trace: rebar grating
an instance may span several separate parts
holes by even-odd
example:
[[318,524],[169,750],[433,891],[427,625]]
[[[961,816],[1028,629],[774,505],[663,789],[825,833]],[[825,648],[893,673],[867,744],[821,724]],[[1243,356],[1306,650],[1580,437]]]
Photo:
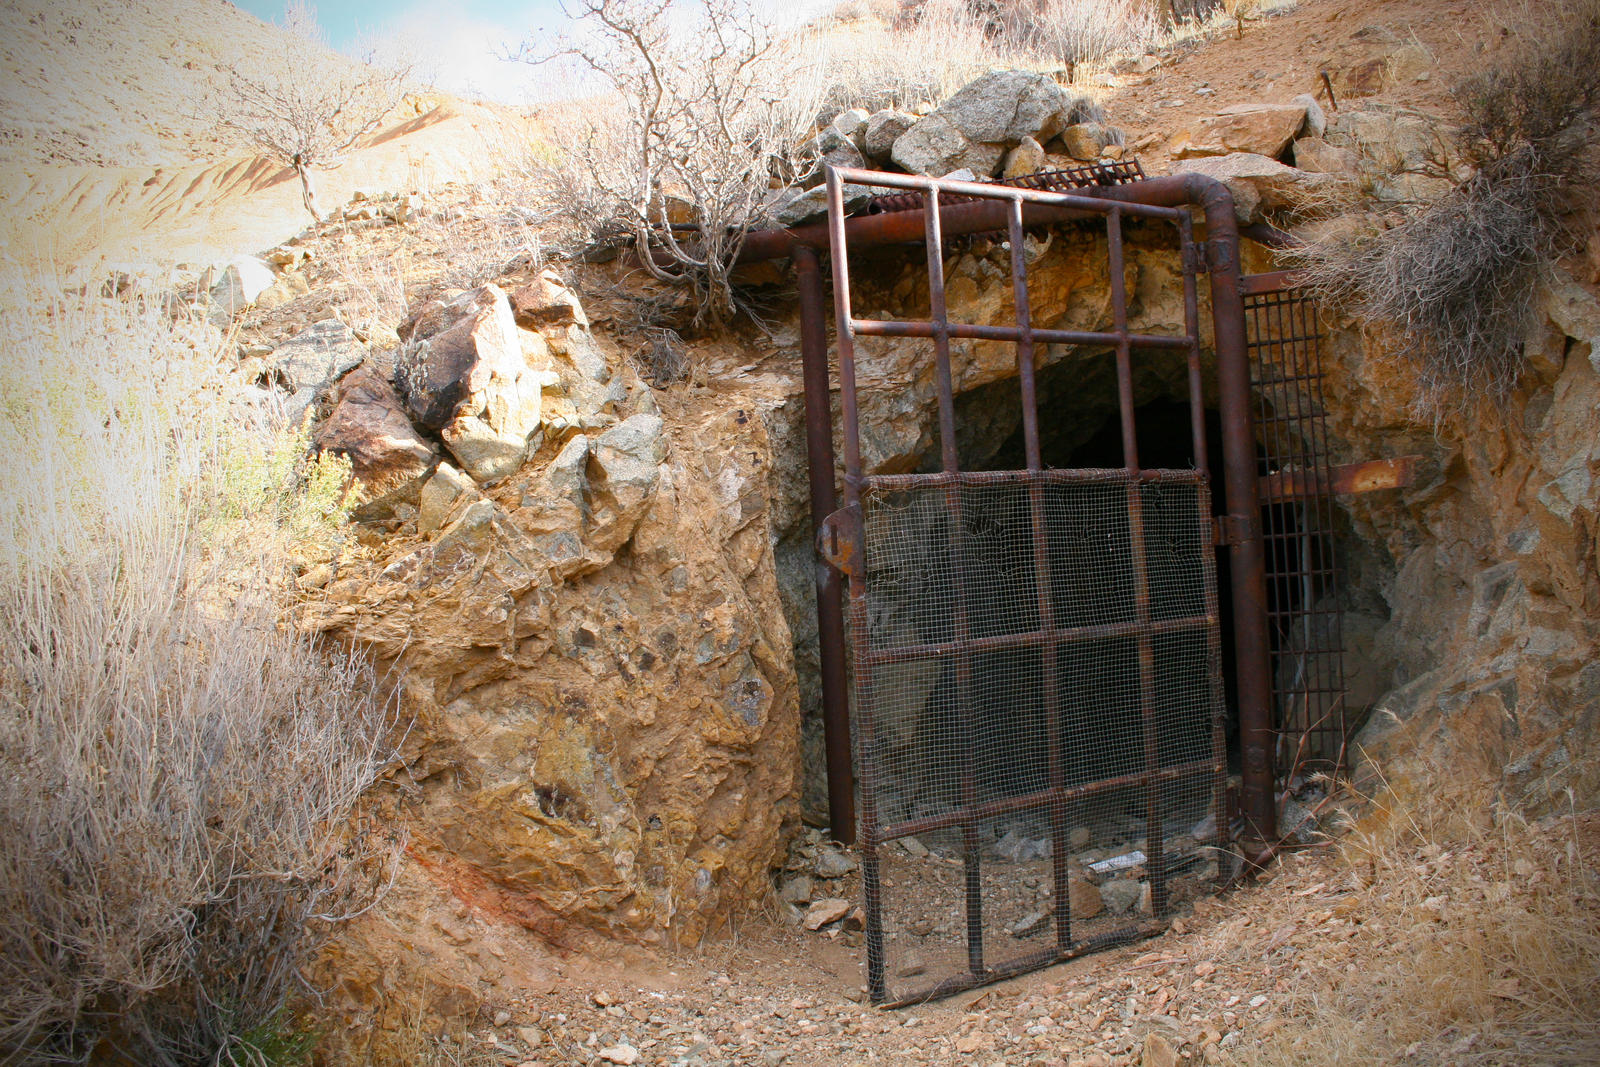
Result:
[[1218,877],[1223,771],[1219,636],[1207,485],[1197,471],[1053,471],[961,475],[948,483],[872,491],[864,496],[867,644],[855,654],[858,763],[879,875],[867,908],[883,917],[880,938],[869,940],[869,977],[876,1000],[904,1003],[1002,975],[1138,935],[1172,906],[1211,890]]
[[1353,723],[1347,704],[1343,655],[1342,577],[1334,537],[1334,509],[1320,332],[1316,310],[1308,294],[1289,289],[1246,297],[1247,335],[1257,406],[1256,419],[1262,454],[1260,474],[1289,476],[1261,479],[1263,531],[1267,559],[1268,615],[1271,629],[1277,766],[1284,772],[1342,768]]
[[[1082,166],[1061,168],[992,182],[996,186],[1060,192],[1122,184],[1145,179],[1142,166],[1137,159],[1088,163]],[[867,212],[873,214],[922,209],[925,200],[919,192],[889,194],[873,197]],[[977,197],[948,194],[943,201],[949,204],[975,201]]]

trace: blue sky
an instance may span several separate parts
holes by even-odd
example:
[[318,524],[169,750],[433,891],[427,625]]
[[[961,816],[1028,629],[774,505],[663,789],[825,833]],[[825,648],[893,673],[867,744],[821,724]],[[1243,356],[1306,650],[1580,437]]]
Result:
[[[515,47],[521,41],[564,32],[569,25],[557,0],[410,0],[382,3],[360,0],[324,0],[314,4],[318,20],[333,47],[349,51],[362,35],[399,36],[412,41],[421,55],[422,71],[447,91],[468,95],[481,95],[517,105],[550,95],[540,90],[540,70],[496,58],[496,51]],[[787,18],[831,6],[827,0],[752,0],[752,4],[770,17]],[[285,0],[231,0],[236,6],[268,22],[280,21],[285,8]]]

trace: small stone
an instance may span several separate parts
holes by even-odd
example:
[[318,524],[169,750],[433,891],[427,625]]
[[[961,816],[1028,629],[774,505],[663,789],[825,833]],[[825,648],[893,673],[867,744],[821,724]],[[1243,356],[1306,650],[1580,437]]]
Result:
[[1008,179],[1024,176],[1036,173],[1044,168],[1046,157],[1045,149],[1032,137],[1024,137],[1020,143],[1006,155],[1001,175]]
[[1038,910],[1017,921],[1012,927],[1010,932],[1014,938],[1022,939],[1043,931],[1049,924],[1049,912]]
[[1260,994],[1249,1000],[1249,1007],[1253,1009],[1258,1009],[1267,1003],[1268,997],[1264,994]]
[[608,992],[604,991],[597,991],[591,995],[591,1000],[597,1007],[604,1008],[614,1005],[616,1002],[615,998]]
[[600,1059],[627,1067],[637,1063],[640,1057],[640,1051],[629,1044],[618,1044],[601,1050],[598,1055]]
[[779,893],[781,900],[796,904],[808,903],[814,894],[814,883],[808,875],[800,874],[786,880],[782,883]]
[[914,950],[905,954],[896,972],[897,977],[913,977],[925,973],[927,969],[927,964],[920,954]]
[[1107,909],[1115,914],[1125,913],[1138,905],[1143,892],[1142,883],[1133,879],[1117,878],[1108,881],[1099,887],[1100,895]]
[[851,907],[844,917],[843,924],[844,928],[849,931],[857,931],[864,930],[866,925],[866,915],[864,910],[859,904]]
[[850,911],[851,903],[843,898],[825,898],[812,903],[805,916],[803,924],[807,930],[816,931],[827,925],[844,917]]
[[979,1033],[969,1033],[957,1039],[955,1047],[957,1052],[964,1054],[970,1054],[981,1050],[985,1043],[984,1038]]
[[521,1027],[517,1029],[517,1036],[526,1044],[531,1047],[536,1047],[542,1042],[544,1035],[542,1030],[536,1027]]
[[1146,1035],[1140,1060],[1140,1067],[1178,1067],[1179,1059],[1178,1052],[1167,1039],[1155,1032]]
[[493,1018],[493,1025],[498,1028],[506,1026],[511,1022],[512,1016],[510,1012],[503,1010],[496,1012]]
[[1073,827],[1069,833],[1068,841],[1072,850],[1079,851],[1087,848],[1092,838],[1091,831],[1086,827]]
[[843,877],[856,870],[858,863],[855,858],[833,849],[819,849],[815,864],[815,870],[818,876],[825,879],[831,879]]
[[926,858],[929,854],[928,849],[915,837],[907,837],[900,839],[899,844],[904,851],[915,858]]

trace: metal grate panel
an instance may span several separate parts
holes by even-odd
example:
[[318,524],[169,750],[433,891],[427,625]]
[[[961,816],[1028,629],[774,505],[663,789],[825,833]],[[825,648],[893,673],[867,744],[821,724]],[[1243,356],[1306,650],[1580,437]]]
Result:
[[1246,297],[1247,335],[1257,407],[1256,422],[1260,439],[1263,532],[1267,557],[1268,603],[1272,645],[1275,728],[1277,732],[1276,764],[1282,774],[1343,767],[1353,722],[1346,700],[1343,648],[1342,576],[1334,536],[1334,475],[1330,463],[1320,327],[1314,303],[1305,292],[1286,289]]
[[1170,907],[1211,889],[1218,878],[1223,774],[1220,651],[1208,489],[1199,471],[1052,471],[965,474],[931,486],[924,477],[876,478],[863,498],[866,587],[855,667],[856,741],[864,810],[869,813],[867,907],[883,921],[869,932],[869,981],[877,1001],[914,1001],[1140,935]]

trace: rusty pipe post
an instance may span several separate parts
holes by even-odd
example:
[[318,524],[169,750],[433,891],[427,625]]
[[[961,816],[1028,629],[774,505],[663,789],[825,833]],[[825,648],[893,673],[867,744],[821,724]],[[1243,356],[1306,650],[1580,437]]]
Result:
[[[819,556],[814,559],[822,704],[830,825],[834,839],[846,845],[854,843],[856,827],[845,650],[845,630],[841,574]],[[816,251],[807,245],[795,245],[790,255],[797,275],[801,319],[801,346],[804,384],[810,495],[813,529],[820,530],[823,522],[837,507],[824,295],[820,268]]]

